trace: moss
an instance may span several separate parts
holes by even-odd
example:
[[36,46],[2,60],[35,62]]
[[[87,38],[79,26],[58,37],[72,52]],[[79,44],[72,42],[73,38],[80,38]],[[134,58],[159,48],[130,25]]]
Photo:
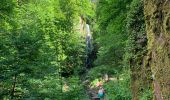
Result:
[[170,34],[170,17],[166,17],[165,20],[165,25],[164,23],[166,33],[167,35]]
[[[170,13],[169,8],[170,10],[170,5],[169,1],[165,0],[166,1],[160,0],[145,0],[145,6],[144,4],[145,11],[144,9],[146,25],[148,40],[148,45],[147,47],[148,51],[148,55],[150,55],[151,59],[146,59],[149,64],[148,64],[151,68],[152,73],[155,77],[154,78],[154,83],[153,87],[155,91],[155,95],[154,99],[163,98],[164,100],[168,100],[169,97],[170,99],[170,94],[169,89],[170,91],[170,85],[167,84],[170,84],[170,77],[168,77],[170,73],[170,56],[169,58],[170,50],[170,44],[169,42],[170,38],[170,34],[169,29],[170,25],[169,23]],[[155,85],[155,82],[159,84]],[[156,87],[160,87],[160,89],[158,88]],[[149,18],[147,17],[150,16]],[[156,94],[159,93],[161,94]]]
[[[132,7],[127,18],[128,22],[127,26],[129,33],[129,41],[130,47],[131,49],[129,51],[131,55],[132,53],[130,60],[130,66],[132,74],[131,75],[131,80],[132,98],[134,100],[138,100],[142,98],[142,95],[144,95],[144,92],[148,90],[152,91],[151,84],[151,71],[148,60],[150,59],[150,54],[148,57],[147,52],[148,52],[147,47],[147,42],[148,40],[146,35],[144,17],[143,13],[143,5],[142,0],[134,0],[131,5]],[[150,16],[149,16],[145,19],[147,19],[149,23],[150,17]],[[146,97],[147,98],[152,98],[152,96]],[[152,34],[150,34],[150,37],[152,37]],[[149,41],[153,41],[154,39],[153,37],[153,40],[149,40]],[[152,48],[152,44],[150,44]],[[138,19],[135,18],[138,17]],[[156,29],[155,31],[157,31]],[[151,99],[147,99],[149,100]],[[139,28],[136,28],[137,27]]]

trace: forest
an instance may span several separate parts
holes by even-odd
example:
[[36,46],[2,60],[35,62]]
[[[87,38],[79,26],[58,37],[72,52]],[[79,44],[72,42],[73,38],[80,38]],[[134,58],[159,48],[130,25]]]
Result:
[[[170,100],[170,0],[0,0],[0,100]],[[103,93],[101,97],[99,91]]]

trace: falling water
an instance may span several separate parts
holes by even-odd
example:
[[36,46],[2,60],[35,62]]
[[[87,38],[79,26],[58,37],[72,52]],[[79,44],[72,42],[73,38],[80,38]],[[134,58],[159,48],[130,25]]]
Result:
[[92,41],[92,37],[89,24],[86,24],[86,33],[87,31],[86,38],[86,56],[87,54],[86,61],[86,67],[91,67],[91,66],[92,60],[91,62],[90,56],[92,52],[93,48]]

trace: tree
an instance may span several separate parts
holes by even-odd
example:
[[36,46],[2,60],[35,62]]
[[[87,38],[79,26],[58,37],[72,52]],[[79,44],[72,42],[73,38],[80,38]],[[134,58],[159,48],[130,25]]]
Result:
[[[78,71],[83,66],[84,48],[84,41],[79,33],[75,31],[75,26],[78,22],[78,18],[82,13],[86,15],[87,14],[81,11],[80,2],[74,2],[75,0],[66,1],[60,0],[22,0],[14,1],[16,0],[11,0],[5,1],[3,0],[1,4],[0,15],[1,26],[2,30],[0,30],[1,52],[0,56],[1,80],[0,85],[2,86],[0,95],[2,99],[40,99],[56,99],[62,100],[64,94],[62,90],[65,77],[70,77],[74,75],[74,72]],[[71,79],[76,81],[75,84],[69,84],[72,85],[79,84],[77,77]],[[81,7],[86,6],[91,6],[86,2],[87,3],[82,3]],[[80,91],[78,87],[77,90],[71,90],[74,92]],[[66,72],[66,76],[62,75]],[[83,88],[81,84],[79,88]],[[82,95],[81,93],[79,99]]]

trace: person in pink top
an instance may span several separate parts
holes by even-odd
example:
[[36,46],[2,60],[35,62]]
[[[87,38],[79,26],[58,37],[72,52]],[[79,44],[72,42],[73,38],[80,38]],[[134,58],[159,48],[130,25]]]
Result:
[[100,80],[96,83],[96,87],[99,87],[103,85],[103,82],[99,79]]

